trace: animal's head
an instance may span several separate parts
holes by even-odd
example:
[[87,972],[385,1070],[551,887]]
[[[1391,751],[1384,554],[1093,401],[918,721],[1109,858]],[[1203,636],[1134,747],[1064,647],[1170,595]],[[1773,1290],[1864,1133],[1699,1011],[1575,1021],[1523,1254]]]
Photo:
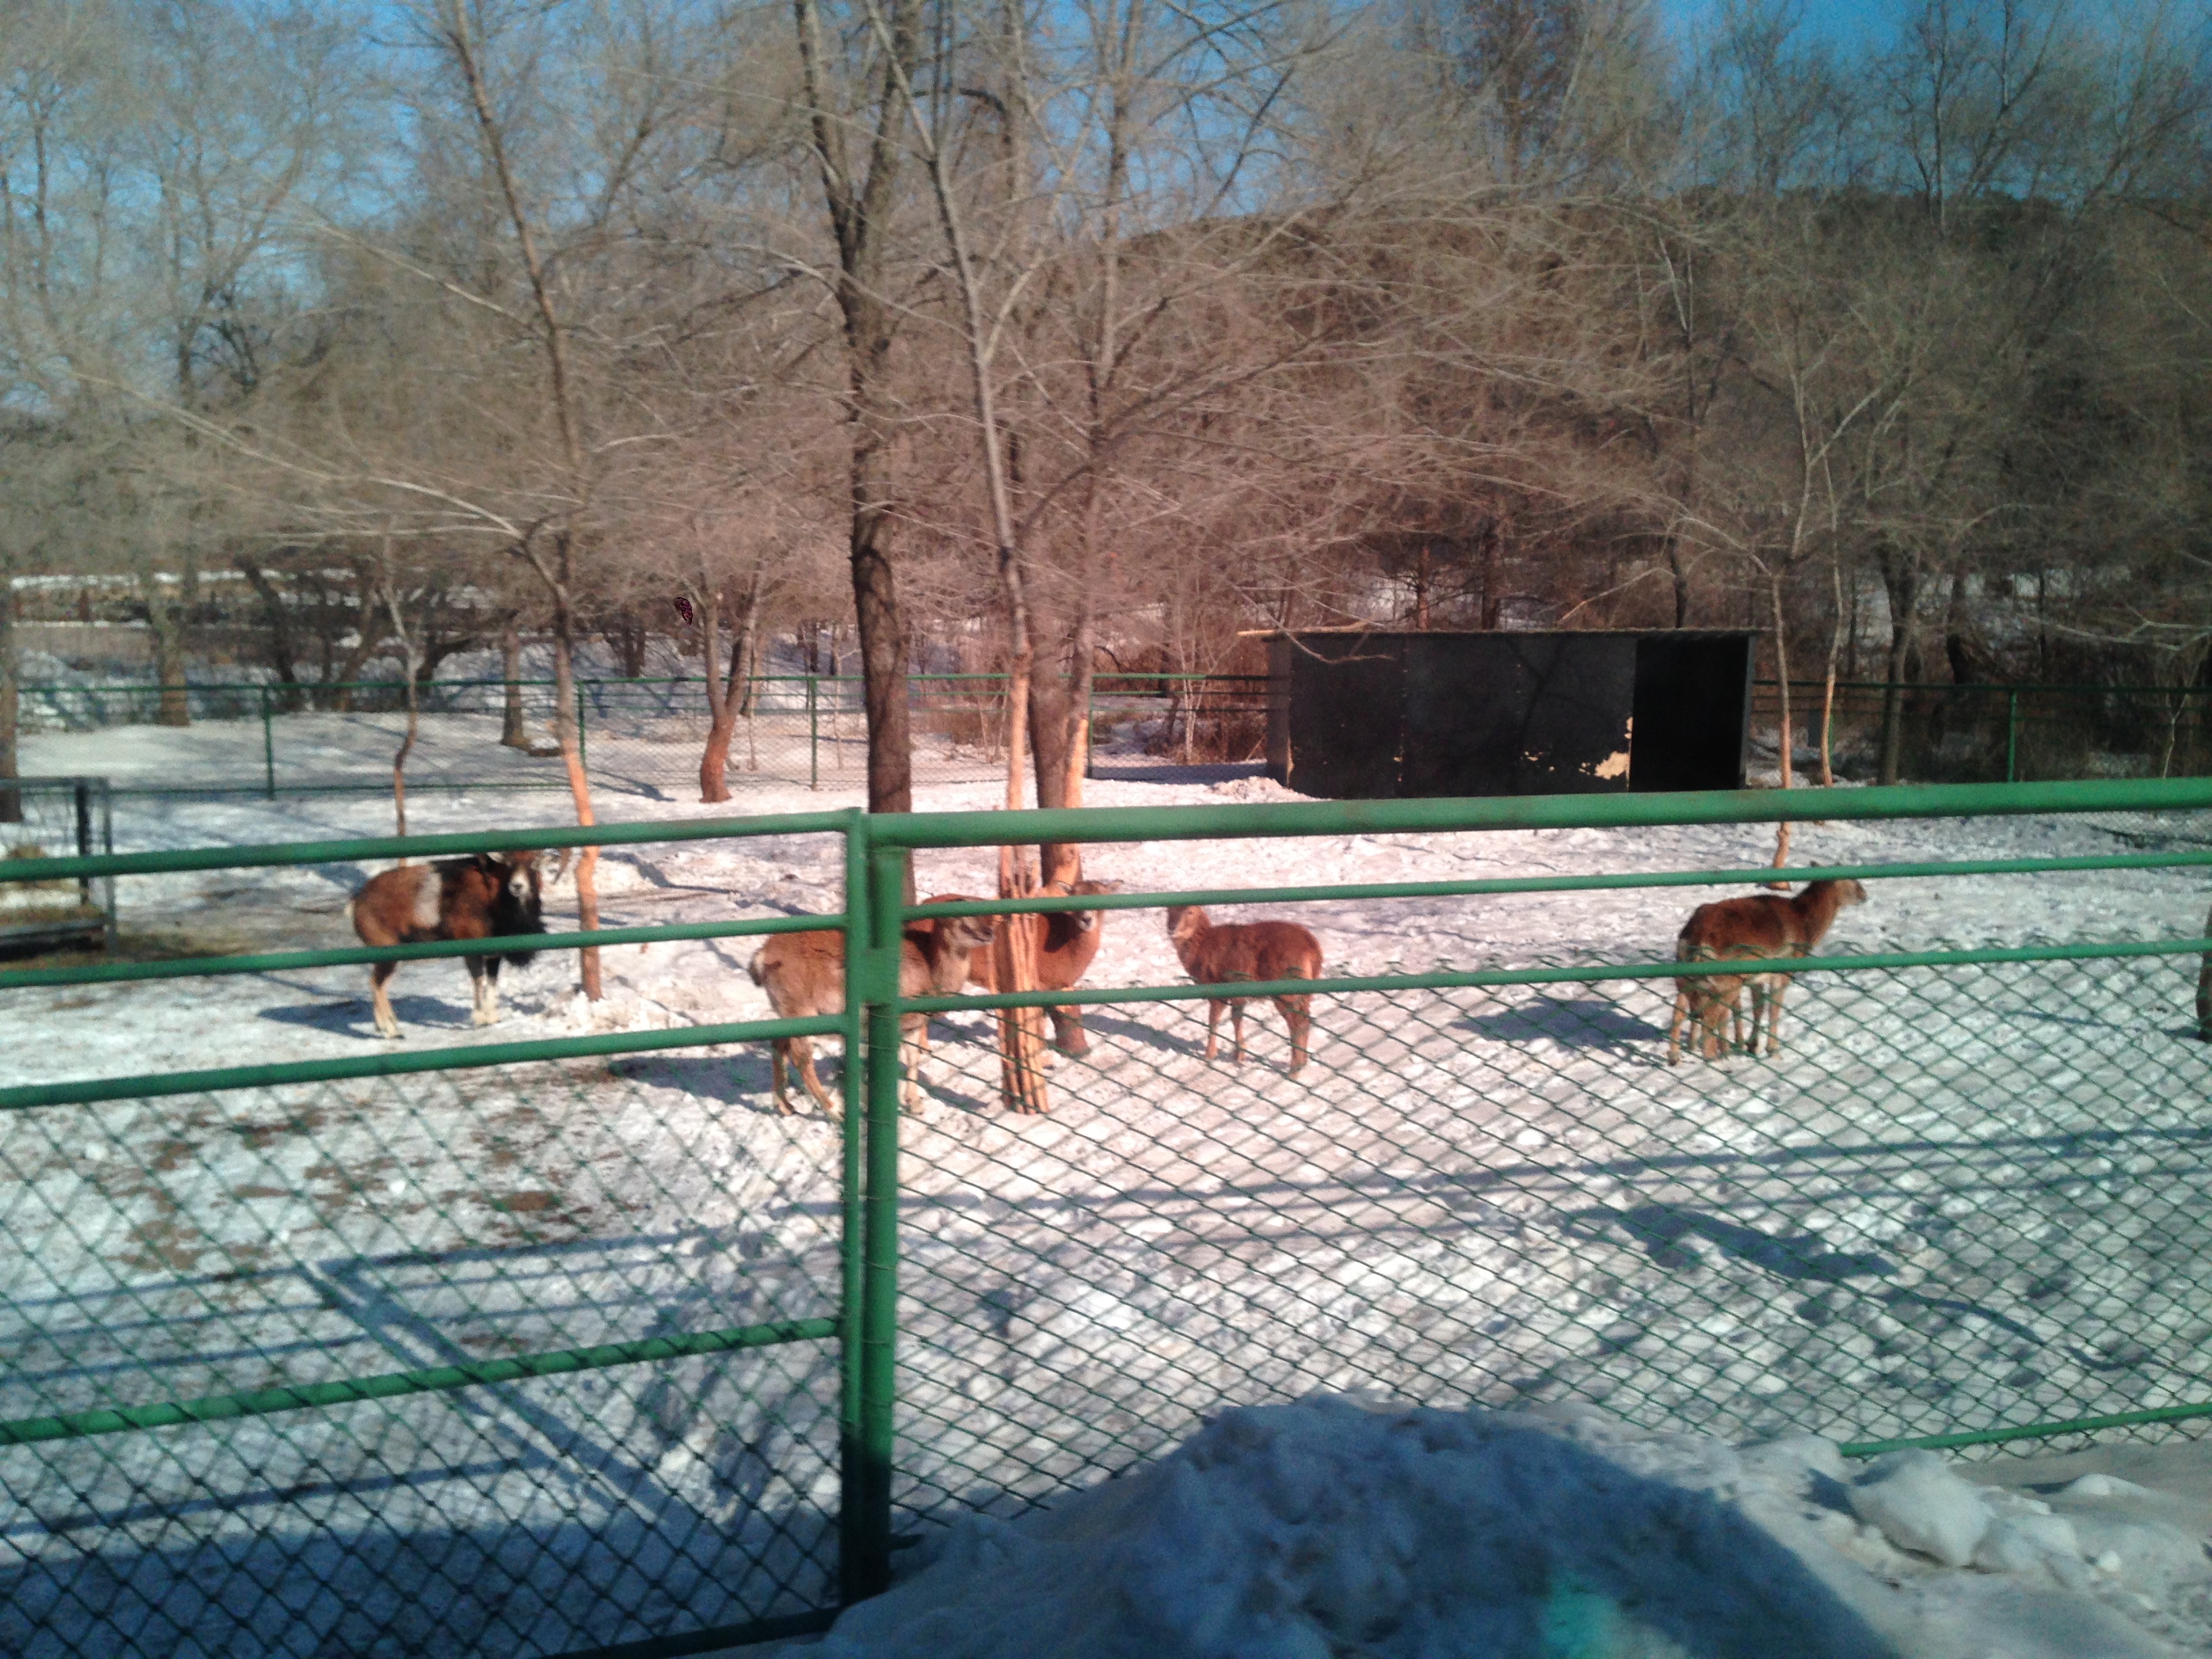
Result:
[[1868,897],[1862,883],[1855,879],[1845,878],[1835,881],[1832,884],[1835,890],[1835,902],[1838,908],[1853,907],[1864,903]]
[[995,936],[998,918],[988,915],[941,917],[936,924],[939,936],[949,948],[957,951],[971,951],[990,946]]
[[543,931],[540,921],[542,902],[541,853],[533,850],[479,854],[478,868],[497,885],[494,908],[509,925],[506,931],[518,931],[512,924],[521,921],[528,931]]
[[1204,931],[1209,925],[1206,912],[1202,908],[1195,906],[1172,906],[1166,910],[1166,928],[1171,941],[1180,941]]
[[[1115,893],[1121,891],[1121,883],[1094,879],[1082,879],[1065,888],[1069,895],[1080,896]],[[1089,933],[1098,927],[1103,919],[1103,912],[1092,910],[1070,913],[1079,932]]]

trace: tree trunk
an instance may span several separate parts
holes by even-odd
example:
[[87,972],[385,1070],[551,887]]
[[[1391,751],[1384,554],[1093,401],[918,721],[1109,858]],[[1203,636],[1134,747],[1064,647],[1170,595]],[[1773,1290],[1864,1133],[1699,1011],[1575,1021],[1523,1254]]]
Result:
[[850,564],[863,682],[864,711],[868,738],[867,804],[871,812],[908,812],[914,809],[907,641],[890,542],[890,517],[881,504],[888,498],[890,466],[879,441],[856,442],[853,463],[853,514]]
[[258,560],[243,555],[237,560],[237,568],[252,586],[260,603],[266,626],[270,665],[280,684],[289,689],[278,705],[285,713],[295,712],[299,709],[297,659],[289,606],[270,571]]
[[750,654],[756,634],[762,567],[757,564],[742,605],[742,619],[732,645],[726,680],[719,683],[719,625],[722,596],[717,592],[707,592],[702,647],[706,654],[706,692],[709,702],[711,722],[700,769],[702,802],[720,803],[732,799],[726,781],[727,757],[738,721],[750,700]]
[[[1786,640],[1786,626],[1780,572],[1769,572],[1769,584],[1774,633],[1775,665],[1778,695],[1778,775],[1780,788],[1786,793],[1793,787],[1794,723],[1790,696],[1790,667]],[[1778,823],[1772,866],[1778,869],[1786,864],[1791,840],[1791,823],[1786,819]],[[1776,883],[1770,886],[1786,887],[1787,883]]]
[[1502,616],[1501,571],[1502,542],[1506,532],[1505,522],[1502,518],[1492,521],[1484,534],[1481,560],[1482,581],[1479,626],[1483,631],[1495,631],[1499,628]]
[[1881,744],[1878,782],[1888,786],[1898,782],[1900,766],[1904,708],[1901,689],[1912,640],[1921,574],[1917,551],[1909,552],[1886,544],[1881,550],[1881,566],[1890,614],[1892,637],[1887,661]]
[[1690,590],[1681,558],[1679,536],[1670,534],[1668,539],[1667,553],[1674,608],[1674,627],[1678,629],[1688,628],[1690,611]]
[[21,793],[10,786],[19,776],[20,682],[20,647],[15,628],[15,604],[11,581],[4,574],[0,574],[0,824],[22,822]]
[[407,718],[404,739],[392,761],[392,776],[397,836],[404,838],[407,833],[404,768],[417,739],[419,726],[419,669],[422,664],[418,634],[407,628],[391,564],[389,538],[384,553],[386,601],[396,635],[404,652],[404,681]]
[[[595,823],[592,803],[580,753],[575,715],[575,684],[573,671],[573,615],[564,580],[553,586],[556,729],[569,782],[578,825],[589,826]],[[580,848],[574,868],[580,930],[596,931],[599,924],[595,879],[599,848],[592,846]],[[579,951],[582,988],[587,1000],[596,1002],[603,997],[599,951],[594,946]],[[568,565],[566,532],[561,533],[560,565],[564,577]]]
[[1834,783],[1832,754],[1832,719],[1838,675],[1838,662],[1844,621],[1839,556],[1832,556],[1831,563],[1833,609],[1826,666],[1820,727],[1820,781],[1823,787],[1832,787]]
[[500,742],[503,746],[527,750],[531,742],[526,727],[521,688],[520,684],[521,649],[517,616],[510,611],[503,622],[501,635],[503,693],[502,728]]
[[141,579],[141,590],[145,599],[160,695],[154,722],[167,726],[184,727],[191,724],[189,695],[186,679],[186,629],[191,606],[197,597],[196,570],[189,558],[171,597],[171,589],[150,569]]

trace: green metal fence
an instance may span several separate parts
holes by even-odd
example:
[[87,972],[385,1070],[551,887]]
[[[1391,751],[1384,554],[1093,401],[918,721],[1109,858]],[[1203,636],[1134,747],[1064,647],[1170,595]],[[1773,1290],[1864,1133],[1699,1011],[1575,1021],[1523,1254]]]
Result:
[[[302,685],[258,683],[24,686],[21,696],[30,770],[99,773],[125,793],[298,794],[386,792],[407,721],[404,684],[384,680]],[[1099,676],[1091,700],[1095,775],[1149,775],[1164,765],[1250,760],[1264,740],[1264,677],[1130,673]],[[553,728],[554,684],[548,680],[428,681],[418,687],[418,737],[406,769],[413,790],[566,790]],[[588,775],[602,792],[696,799],[710,716],[703,681],[696,678],[578,680],[573,712]],[[752,679],[733,730],[725,776],[729,787],[856,788],[865,775],[866,732],[858,676],[784,675]],[[989,781],[1003,772],[1004,674],[915,674],[909,682],[917,782]]]
[[[2110,816],[2212,811],[2212,781],[1800,792],[1787,810],[1836,823],[1917,820],[1929,853],[1962,816],[2035,815],[2042,840],[2091,822],[2109,850],[1869,861],[1790,873],[1857,877],[1871,896],[1794,975],[1779,1055],[1665,1064],[1674,981],[1746,965],[1674,963],[1672,935],[1688,905],[1771,872],[1695,857],[1689,826],[1766,823],[1784,808],[1773,793],[738,820],[33,861],[31,878],[293,868],[508,847],[686,841],[698,854],[760,841],[846,878],[836,911],[603,931],[602,948],[842,926],[854,1000],[843,1016],[447,1045],[181,1073],[68,1077],[0,1088],[0,1641],[12,1652],[556,1654],[637,1643],[669,1654],[808,1625],[885,1583],[905,1541],[959,1510],[1035,1504],[1165,1449],[1224,1405],[1355,1387],[1433,1404],[1586,1398],[1642,1423],[1744,1437],[1802,1427],[1869,1453],[1898,1443],[1998,1443],[2185,1421],[2212,1413],[2205,1047],[2191,1018],[2211,840],[2200,819]],[[1048,1116],[1004,1111],[989,1010],[1067,994],[898,999],[905,874],[1008,837],[1083,842],[1101,863],[1146,843],[1395,836],[1419,878],[960,904],[927,914],[1099,908],[1112,937],[1149,937],[1145,981],[1083,990],[1093,1048],[1054,1065]],[[1183,902],[1302,908],[1331,964],[1317,982],[1175,985],[1153,908]],[[250,972],[298,998],[307,971],[466,946],[15,969],[0,977],[0,1021],[36,1029],[40,993],[112,990],[102,1021],[157,1020],[179,976]],[[1468,875],[1453,831],[1647,831],[1671,841],[1613,843],[1630,868]],[[769,1111],[760,1041],[801,1032],[843,1041],[842,1123]],[[939,1022],[925,1109],[899,1111],[898,1021],[917,1008]],[[1203,1058],[1201,1005],[1231,994],[1253,1002],[1252,1059]],[[1947,928],[1944,895],[2007,883],[2009,937]],[[1289,1078],[1273,993],[1316,994],[1312,1063]]]

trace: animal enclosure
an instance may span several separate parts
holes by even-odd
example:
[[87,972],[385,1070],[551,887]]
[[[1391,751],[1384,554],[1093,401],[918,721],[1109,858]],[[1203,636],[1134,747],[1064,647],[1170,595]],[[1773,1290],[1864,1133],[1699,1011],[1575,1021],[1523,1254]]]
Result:
[[1392,633],[1364,629],[1270,635],[1268,775],[1310,797],[1359,799],[1728,789],[1742,787],[1754,635],[1741,631]]
[[[368,1055],[1,1088],[0,1340],[21,1358],[0,1381],[0,1498],[16,1518],[0,1559],[0,1646],[15,1654],[365,1655],[447,1644],[520,1659],[662,1639],[694,1647],[806,1627],[884,1580],[894,1544],[978,1506],[1008,1513],[1130,1468],[1228,1405],[1363,1387],[1431,1404],[1592,1400],[1638,1423],[1745,1437],[1805,1428],[1870,1450],[1919,1437],[2013,1437],[2202,1415],[2209,1181],[2200,1112],[2212,1066],[2186,1018],[2198,959],[2203,824],[2212,783],[1810,793],[1791,805],[1849,826],[1903,826],[1860,863],[1808,871],[1868,889],[1795,975],[1782,1053],[1664,1064],[1675,931],[1695,904],[1772,873],[1698,853],[1701,824],[1763,822],[1742,804],[1613,799],[1093,811],[1070,823],[1094,856],[1160,842],[1178,869],[1217,836],[1247,866],[1300,838],[1386,839],[1425,858],[1404,879],[1084,894],[1055,902],[1149,943],[1153,969],[1082,988],[1091,1052],[1055,1063],[1051,1115],[1016,1121],[1000,1109],[991,1008],[1049,994],[901,995],[902,868],[1037,826],[999,813],[791,816],[689,842],[687,857],[758,837],[776,865],[848,875],[843,905],[821,914],[605,928],[609,947],[842,928],[854,996],[838,1015],[649,1027]],[[1158,907],[1188,902],[1232,922],[1297,915],[1324,950],[1323,980],[1179,985]],[[824,1060],[844,1121],[772,1110],[768,1041],[801,1036],[858,1060]],[[658,823],[413,840],[426,858],[594,840],[614,851],[684,835]],[[1926,860],[1924,821],[2010,813],[2011,853]],[[2001,884],[2008,928],[1912,935],[1898,920]],[[935,1018],[935,1073],[917,1115],[898,1111],[901,1020]],[[1511,825],[1545,836],[1515,872],[1468,873],[1486,838],[1416,839]],[[1204,1058],[1206,1002],[1251,998],[1251,1056]],[[0,1018],[89,978],[58,969],[0,977]],[[1384,957],[1454,925],[1498,941],[1448,963]],[[1569,837],[1662,832],[1590,872],[1561,868]],[[1276,994],[1312,995],[1310,1060],[1295,1079]],[[389,857],[398,842],[254,849],[258,864]],[[285,987],[325,959],[357,981],[359,952],[333,950],[256,967]],[[124,855],[118,876],[205,866],[190,853]],[[1508,914],[1550,924],[1550,945],[1505,942]],[[974,899],[931,914],[991,914],[1016,902]]]
[[[107,781],[98,777],[17,778],[0,783],[0,860],[46,857],[86,857],[113,851],[112,806]],[[112,878],[72,874],[36,882],[0,882],[0,955],[31,948],[48,949],[68,945],[112,947],[115,927],[115,896]]]

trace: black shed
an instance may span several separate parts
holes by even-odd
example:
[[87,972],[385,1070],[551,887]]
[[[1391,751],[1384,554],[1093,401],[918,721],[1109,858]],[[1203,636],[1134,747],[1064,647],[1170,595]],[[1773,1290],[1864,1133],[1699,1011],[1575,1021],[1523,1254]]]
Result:
[[1354,799],[1741,788],[1743,785],[1754,638],[1749,631],[1401,632],[1334,629],[1269,634],[1268,775],[1310,797]]

